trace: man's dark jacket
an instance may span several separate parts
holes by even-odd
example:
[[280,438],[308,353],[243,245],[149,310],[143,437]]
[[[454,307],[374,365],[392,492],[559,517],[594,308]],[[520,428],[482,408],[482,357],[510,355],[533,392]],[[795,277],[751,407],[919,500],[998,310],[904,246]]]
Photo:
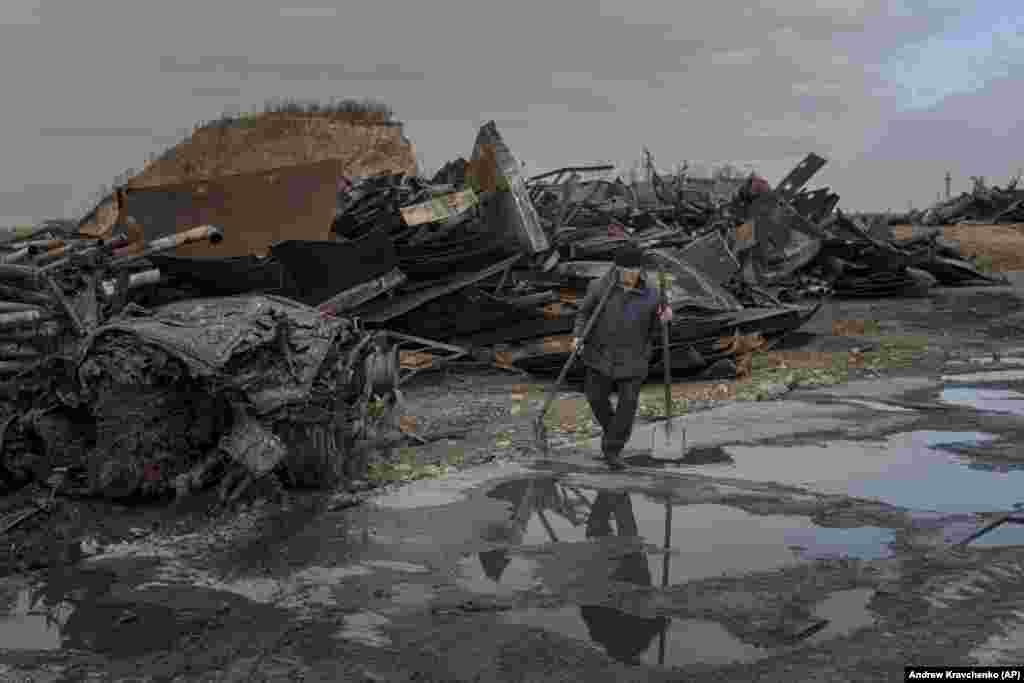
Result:
[[616,379],[646,377],[649,370],[649,360],[652,353],[652,341],[660,326],[657,314],[659,296],[657,290],[647,287],[643,279],[637,289],[630,291],[622,286],[617,269],[612,269],[607,275],[590,283],[575,322],[574,337],[582,337],[583,330],[608,286],[614,287],[602,312],[587,338],[583,341],[582,362],[605,375]]

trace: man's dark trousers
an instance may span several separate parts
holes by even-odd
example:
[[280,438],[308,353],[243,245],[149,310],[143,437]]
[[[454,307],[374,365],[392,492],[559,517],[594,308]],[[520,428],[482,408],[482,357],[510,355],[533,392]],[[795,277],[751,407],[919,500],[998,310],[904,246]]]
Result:
[[[605,457],[616,457],[621,453],[631,434],[639,402],[639,393],[644,381],[644,377],[612,378],[593,368],[586,367],[584,391],[593,413],[602,427],[602,452]],[[613,392],[618,394],[618,404],[613,412],[610,397]]]

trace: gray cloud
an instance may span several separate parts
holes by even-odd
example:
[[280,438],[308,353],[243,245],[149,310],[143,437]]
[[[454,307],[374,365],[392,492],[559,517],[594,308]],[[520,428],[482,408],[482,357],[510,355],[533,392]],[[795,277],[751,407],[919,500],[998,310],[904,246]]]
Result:
[[337,8],[331,7],[289,7],[279,9],[279,16],[286,18],[332,18],[337,16],[338,12]]
[[151,138],[154,134],[154,130],[147,128],[117,127],[67,127],[65,128],[39,128],[39,134],[43,137],[82,137],[113,138],[117,137],[130,138]]
[[243,79],[258,75],[274,75],[284,81],[313,81],[322,79],[345,81],[419,81],[425,78],[424,73],[407,71],[397,64],[380,64],[371,70],[355,70],[347,68],[343,64],[320,63],[281,63],[275,64],[250,62],[246,56],[203,56],[194,62],[186,62],[172,56],[164,56],[160,58],[160,72],[167,74],[201,74],[224,73],[234,74]]
[[[600,159],[628,165],[646,144],[666,167],[685,159],[753,159],[772,180],[810,150],[831,158],[820,179],[836,187],[853,208],[903,194],[934,199],[927,177],[934,172],[936,151],[960,135],[979,148],[964,151],[964,163],[950,161],[954,174],[1001,174],[1020,129],[1008,112],[1018,111],[1011,90],[982,88],[962,105],[948,97],[930,111],[907,113],[910,91],[936,85],[909,79],[897,60],[947,30],[970,5],[950,0],[777,0],[755,3],[724,0],[702,5],[699,12],[661,0],[518,1],[485,5],[465,0],[405,4],[397,20],[393,4],[363,4],[357,22],[296,0],[290,11],[269,0],[116,2],[117,23],[89,4],[44,0],[39,26],[2,27],[6,10],[0,9],[0,69],[8,96],[0,145],[20,163],[0,169],[0,191],[36,181],[74,184],[77,199],[129,166],[138,166],[156,142],[181,139],[174,132],[220,115],[225,100],[244,110],[274,99],[373,98],[391,105],[426,164],[433,166],[470,151],[477,122],[495,118],[516,155],[530,163],[531,171]],[[68,93],[88,82],[90,96],[67,106]],[[988,149],[992,170],[979,170]],[[994,67],[1005,71],[1005,49]]]
[[191,93],[193,97],[239,97],[242,92],[240,88],[211,86],[205,87],[200,86],[191,88]]
[[73,197],[74,189],[71,185],[55,184],[28,184],[19,189],[0,192],[0,211],[5,216],[57,216],[63,208],[65,203]]

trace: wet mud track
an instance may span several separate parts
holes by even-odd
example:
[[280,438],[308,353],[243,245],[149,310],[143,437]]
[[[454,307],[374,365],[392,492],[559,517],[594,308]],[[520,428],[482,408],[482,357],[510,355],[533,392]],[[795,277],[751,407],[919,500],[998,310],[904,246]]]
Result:
[[387,490],[360,507],[340,509],[329,500],[257,506],[186,529],[149,527],[121,540],[101,538],[75,563],[56,571],[0,578],[0,680],[245,681],[404,681],[891,680],[908,664],[1019,663],[1024,655],[1024,526],[1011,519],[969,542],[973,535],[1024,501],[1024,458],[1017,448],[1024,436],[1024,351],[1007,342],[950,344],[941,363],[891,376],[790,393],[782,400],[732,403],[674,420],[685,431],[690,462],[668,464],[649,449],[653,427],[638,427],[626,455],[636,466],[623,473],[606,472],[592,443],[556,451],[548,461],[499,461]]

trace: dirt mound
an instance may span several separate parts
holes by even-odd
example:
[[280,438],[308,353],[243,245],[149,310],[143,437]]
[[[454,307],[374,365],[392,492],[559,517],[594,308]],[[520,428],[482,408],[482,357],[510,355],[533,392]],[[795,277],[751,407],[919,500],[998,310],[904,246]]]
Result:
[[[982,263],[997,272],[1017,271],[1024,270],[1024,224],[1011,224],[977,225],[949,225],[942,228],[942,237],[958,242],[964,255],[978,258]],[[893,226],[894,233],[897,239],[906,239],[913,235],[913,226],[907,225]]]
[[[269,112],[216,122],[200,128],[186,140],[171,149],[126,183],[119,199],[117,191],[104,199],[79,225],[84,235],[107,237],[118,220],[125,220],[127,199],[135,191],[165,189],[174,194],[188,188],[187,196],[204,196],[206,205],[227,191],[221,185],[251,189],[261,182],[289,188],[290,195],[274,198],[287,215],[272,239],[323,239],[335,206],[334,194],[339,176],[366,176],[384,173],[417,173],[415,147],[404,137],[402,124],[386,120],[361,119],[326,113]],[[240,255],[262,250],[268,242],[263,238],[242,239],[238,244],[217,252],[221,255]],[[255,195],[238,195],[249,202],[221,203],[223,211],[238,212],[242,206],[267,204],[251,201]],[[309,187],[309,179],[321,175],[325,165],[332,168],[322,187]],[[279,177],[302,177],[306,186],[299,189],[278,181]],[[295,229],[290,224],[312,216],[314,228]],[[182,230],[198,224],[199,216],[183,219]],[[182,252],[189,255],[206,254],[205,249]],[[265,217],[247,227],[269,224]]]
[[414,146],[404,137],[402,124],[393,122],[354,122],[330,116],[289,113],[264,113],[216,123],[199,129],[190,137],[164,154],[126,184],[131,189],[207,180],[218,176],[257,172],[330,160],[339,161],[350,175],[371,175],[389,172],[417,173]]

